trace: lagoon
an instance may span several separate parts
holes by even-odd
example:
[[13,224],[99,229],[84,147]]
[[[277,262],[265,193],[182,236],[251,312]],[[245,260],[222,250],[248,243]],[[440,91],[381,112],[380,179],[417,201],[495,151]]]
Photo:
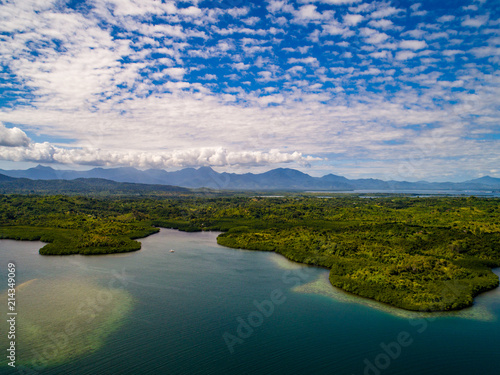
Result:
[[[141,240],[142,250],[133,253],[96,256],[38,256],[39,242],[0,241],[0,262],[2,269],[0,282],[2,314],[6,314],[7,262],[16,262],[19,305],[17,370],[33,369],[40,374],[219,374],[226,373],[249,374],[472,374],[498,374],[498,353],[500,349],[500,289],[496,289],[476,297],[474,306],[461,312],[434,314],[411,313],[344,293],[328,284],[328,270],[296,264],[274,253],[231,249],[216,245],[217,232],[188,233],[163,229],[159,233]],[[3,357],[0,374],[20,373],[7,367]]]

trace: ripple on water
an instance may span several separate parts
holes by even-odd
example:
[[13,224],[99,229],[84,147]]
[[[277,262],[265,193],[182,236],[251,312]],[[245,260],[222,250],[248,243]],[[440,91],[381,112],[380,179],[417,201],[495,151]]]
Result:
[[[17,364],[41,368],[65,363],[76,358],[101,348],[109,334],[116,330],[132,307],[133,301],[131,295],[124,290],[103,287],[86,279],[53,279],[47,280],[35,279],[27,281],[16,288],[16,307],[18,314],[16,318],[16,334]],[[7,294],[3,293],[0,297],[2,305],[6,305]],[[3,334],[1,340],[5,341],[7,336]]]

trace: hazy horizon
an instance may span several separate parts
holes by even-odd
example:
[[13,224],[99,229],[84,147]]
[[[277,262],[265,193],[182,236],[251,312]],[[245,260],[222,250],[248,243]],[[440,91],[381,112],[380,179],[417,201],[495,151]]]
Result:
[[[230,173],[243,174],[248,173],[259,174],[282,168],[283,169],[292,169],[304,173],[313,177],[320,178],[325,176],[331,174],[346,178],[350,180],[360,179],[357,177],[351,177],[338,174],[331,172],[323,174],[316,173],[312,174],[306,169],[284,167],[270,168],[258,171],[249,171],[237,172],[221,170],[220,168],[214,168],[210,166],[198,167],[194,166],[174,169],[152,168],[119,167],[85,166],[72,166],[80,168],[71,168],[71,166],[65,165],[64,166],[58,165],[59,168],[51,165],[46,165],[39,164],[26,168],[14,169],[0,168],[0,170],[9,171],[27,170],[30,169],[40,167],[50,168],[56,171],[67,171],[86,172],[98,168],[105,170],[107,169],[124,168],[133,168],[138,171],[157,170],[162,170],[168,172],[174,172],[189,168],[199,169],[202,168],[209,168],[218,173]],[[462,180],[426,180],[408,179],[406,180],[394,180],[392,181],[407,182],[418,182],[422,181],[429,182],[451,182],[453,183],[466,182],[474,179]],[[492,176],[486,175],[477,178],[486,177],[494,177]],[[381,180],[381,178],[373,177],[367,177]],[[366,178],[365,176],[360,178]]]

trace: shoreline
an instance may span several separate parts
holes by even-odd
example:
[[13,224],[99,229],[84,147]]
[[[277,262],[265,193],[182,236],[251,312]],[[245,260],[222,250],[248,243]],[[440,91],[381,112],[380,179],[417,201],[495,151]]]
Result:
[[[251,248],[229,246],[218,241],[227,232],[206,230],[202,229],[197,230],[178,228],[173,226],[165,227],[158,225],[152,225],[151,230],[145,233],[142,237],[135,236],[129,239],[140,246],[123,251],[95,253],[82,253],[76,252],[60,254],[42,254],[41,251],[44,247],[53,243],[50,242],[39,250],[39,254],[51,256],[56,255],[82,255],[86,256],[97,255],[105,255],[124,254],[141,250],[142,244],[136,240],[148,237],[160,232],[161,229],[176,230],[187,233],[208,231],[211,232],[219,232],[215,243],[228,248],[248,250],[249,251],[265,251],[274,253],[282,256],[289,261],[306,266],[312,266],[325,269],[330,270],[329,280],[331,288],[337,288],[354,296],[384,304],[393,308],[401,309],[409,312],[426,313],[448,313],[460,311],[474,306],[474,299],[484,293],[497,289],[500,283],[500,278],[495,274],[497,278],[497,282],[496,286],[477,291],[472,295],[472,299],[469,304],[464,304],[452,309],[448,308],[431,308],[427,307],[411,309],[393,304],[387,302],[345,289],[337,285],[333,284],[331,278],[332,276],[330,267],[322,265],[305,263],[290,258],[284,253],[273,250],[267,250]],[[22,238],[6,237],[3,233],[0,239],[23,241],[27,239]],[[30,241],[39,241],[43,243],[39,235],[26,240]]]

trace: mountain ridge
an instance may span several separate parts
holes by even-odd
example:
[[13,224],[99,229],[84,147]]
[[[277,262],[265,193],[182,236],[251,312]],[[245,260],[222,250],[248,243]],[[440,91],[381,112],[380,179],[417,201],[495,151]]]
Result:
[[99,167],[86,171],[64,170],[56,170],[50,167],[40,165],[24,170],[0,170],[0,174],[12,178],[26,178],[34,180],[75,180],[81,178],[87,179],[91,178],[108,180],[123,183],[128,183],[177,186],[185,188],[207,188],[221,190],[333,190],[408,190],[485,190],[500,189],[500,178],[487,176],[462,182],[433,182],[421,181],[415,182],[373,179],[351,179],[330,173],[321,177],[314,177],[300,171],[289,168],[277,168],[261,173],[247,173],[241,174],[224,172],[220,173],[209,167],[187,168],[178,171],[170,172],[160,169],[139,170],[132,167],[122,167],[105,169]]
[[189,192],[189,189],[170,185],[146,184],[121,182],[98,178],[78,178],[70,180],[51,179],[43,180],[41,179],[37,180],[25,178],[10,177],[0,174],[0,194],[36,193],[47,194],[107,194],[111,193],[116,194],[131,195],[153,193],[172,194],[185,193]]

